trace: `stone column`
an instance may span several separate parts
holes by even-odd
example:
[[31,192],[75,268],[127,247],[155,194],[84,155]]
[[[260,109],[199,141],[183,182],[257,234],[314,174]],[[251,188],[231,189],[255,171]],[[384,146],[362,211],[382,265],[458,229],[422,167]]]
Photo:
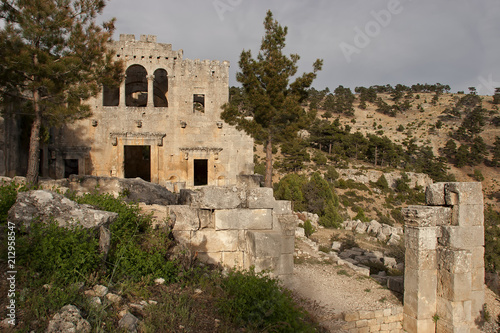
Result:
[[150,75],[147,77],[148,81],[148,88],[147,103],[147,107],[154,107],[154,75]]
[[126,74],[125,76],[120,84],[119,93],[119,106],[121,107],[125,107],[126,105]]
[[[404,316],[404,327],[409,332],[436,332],[440,333],[457,332],[480,332],[476,324],[481,321],[484,298],[484,234],[483,197],[481,183],[437,183],[429,186],[426,191],[426,201],[428,206],[411,206],[405,209],[406,225],[405,231],[406,249]],[[436,272],[436,278],[432,272]]]
[[438,264],[437,263],[438,229],[437,225],[441,219],[451,219],[451,209],[444,207],[432,207],[410,206],[403,211],[406,217],[405,234],[405,255],[404,306],[404,329],[408,332],[435,332],[435,326],[434,317],[437,311]]

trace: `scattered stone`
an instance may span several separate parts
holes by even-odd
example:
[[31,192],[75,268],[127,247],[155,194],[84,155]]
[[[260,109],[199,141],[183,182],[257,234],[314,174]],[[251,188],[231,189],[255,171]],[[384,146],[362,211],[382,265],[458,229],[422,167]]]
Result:
[[332,244],[331,249],[336,252],[340,251],[341,247],[342,247],[342,243],[337,241],[336,241],[332,242]]
[[122,297],[118,295],[112,293],[108,293],[107,295],[106,293],[106,298],[112,303],[120,303],[122,299]]
[[96,296],[103,297],[108,293],[108,288],[102,285],[95,285],[93,288],[94,291]]
[[154,280],[155,284],[157,285],[161,285],[165,284],[165,279],[161,278],[158,278]]
[[129,332],[137,332],[137,327],[139,320],[133,315],[129,312],[127,312],[119,321],[118,326],[119,324],[119,328],[123,329]]
[[80,310],[73,305],[66,305],[57,313],[53,317],[50,321],[46,333],[64,333],[71,332],[86,333],[91,331],[91,326],[88,321],[84,320],[81,315]]
[[196,289],[194,290],[195,294],[201,294],[203,291],[200,289]]
[[153,300],[149,300],[148,303],[151,305],[157,305],[158,303],[158,302]]
[[90,299],[90,303],[95,306],[99,306],[102,305],[102,302],[100,297],[94,296]]

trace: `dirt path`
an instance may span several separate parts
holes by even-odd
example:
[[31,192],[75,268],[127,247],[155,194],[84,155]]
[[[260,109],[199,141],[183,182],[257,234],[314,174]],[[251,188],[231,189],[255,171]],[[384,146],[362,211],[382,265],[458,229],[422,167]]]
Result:
[[[300,300],[301,305],[319,322],[330,332],[344,332],[340,329],[344,323],[342,314],[362,310],[373,310],[391,308],[397,306],[402,306],[402,295],[397,296],[392,292],[371,278],[363,276],[344,266],[339,266],[332,262],[326,254],[317,250],[310,241],[296,238],[295,264],[293,277],[285,284]],[[491,290],[486,289],[485,300],[491,319],[482,332],[497,332],[498,327],[495,322],[500,312],[500,302]],[[328,230],[323,231],[319,230],[320,234],[316,235],[316,239],[328,239]]]

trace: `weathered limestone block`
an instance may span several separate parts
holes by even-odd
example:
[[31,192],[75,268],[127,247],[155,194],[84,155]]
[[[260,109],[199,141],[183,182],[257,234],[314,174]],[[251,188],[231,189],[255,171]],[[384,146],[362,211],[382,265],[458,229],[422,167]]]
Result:
[[430,333],[435,332],[435,324],[432,318],[428,319],[417,319],[405,313],[404,316],[403,323],[403,327],[406,332],[428,332]]
[[263,258],[254,258],[250,259],[252,260],[251,264],[255,267],[255,272],[270,271],[275,275],[279,275],[279,264],[280,258],[278,257],[265,257]]
[[472,264],[472,255],[471,251],[451,248],[446,248],[440,247],[437,252],[438,256],[438,269],[441,271],[445,270],[448,272],[453,274],[458,273],[466,273],[471,272]]
[[214,228],[215,224],[213,215],[212,210],[206,209],[199,209],[198,212],[198,217],[200,221],[200,229],[213,228]]
[[465,228],[460,226],[444,226],[441,228],[442,234],[439,240],[439,244],[441,245],[459,249],[471,249],[475,247],[480,247],[484,246],[484,227],[480,226],[473,226]]
[[405,295],[404,310],[405,314],[417,319],[432,319],[432,318],[436,312],[437,290],[438,279],[437,278],[437,270],[418,270],[407,269],[405,272],[404,286],[405,290]]
[[485,265],[484,264],[484,258],[485,248],[483,247],[475,247],[471,249],[470,248],[471,254],[472,268],[476,271],[480,270],[480,269],[484,270]]
[[244,188],[233,186],[222,187],[206,186],[195,191],[191,190],[181,190],[180,194],[179,203],[183,205],[189,205],[196,208],[209,209],[230,209],[241,208],[246,205],[246,191]]
[[263,188],[256,188],[248,190],[247,195],[247,207],[251,209],[272,209],[275,205],[274,201],[273,188],[261,187]]
[[218,210],[214,211],[215,225],[216,230],[271,230],[273,227],[273,218],[271,209],[229,209],[227,210]]
[[232,268],[245,269],[244,254],[242,251],[230,252],[224,251],[226,252],[222,252],[222,264],[225,266]]
[[282,215],[278,216],[279,225],[282,232],[284,236],[294,236],[295,234],[295,230],[297,226],[299,221],[297,217],[293,214],[288,214],[286,215]]
[[428,186],[427,186],[425,194],[426,200],[426,204],[430,206],[444,206],[446,205],[445,196],[445,184],[447,183],[435,183]]
[[282,236],[280,232],[274,231],[247,231],[246,233],[247,247],[249,254],[256,258],[263,258],[270,257],[279,258],[281,254],[281,248]]
[[453,325],[453,326],[468,323],[466,324],[470,324],[471,320],[471,307],[472,303],[470,300],[466,301],[451,301],[438,297],[437,306],[437,311],[440,315],[440,319]]
[[173,230],[180,231],[194,231],[200,229],[200,220],[198,214],[198,209],[193,208],[189,206],[183,205],[176,205],[172,206],[168,206],[168,216],[170,216],[171,221],[173,225]]
[[250,175],[238,175],[237,177],[237,181],[239,184],[243,184],[249,188],[249,189],[254,188],[260,188],[260,186],[264,179],[264,176],[257,174],[254,174]]
[[37,218],[44,222],[48,222],[52,219],[57,222],[60,227],[69,227],[77,225],[77,221],[83,228],[98,228],[102,226],[107,226],[116,220],[118,214],[94,209],[87,205],[81,205],[57,193],[43,190],[35,190],[37,191],[20,192],[17,197],[16,201],[9,211],[8,220],[18,225],[22,225],[28,229]]
[[228,251],[232,252],[240,249],[240,236],[237,230],[222,231],[218,231],[206,229],[193,232],[192,233],[189,246],[192,251],[201,252],[219,252]]
[[289,214],[293,214],[292,208],[291,201],[283,200],[274,200],[273,213],[276,214],[283,214],[281,215]]
[[[212,264],[214,265],[219,264],[223,262],[222,256],[222,252],[197,252],[198,254],[198,259],[203,262],[208,264]],[[233,266],[227,265],[231,268]]]
[[484,290],[478,290],[474,291],[474,290],[470,292],[471,308],[471,312],[472,318],[475,322],[478,319],[482,319],[482,316],[483,306],[485,303],[485,295]]
[[282,237],[281,246],[281,253],[284,254],[293,254],[295,250],[295,237],[293,236],[284,236]]
[[447,224],[451,224],[452,214],[452,209],[448,207],[415,206],[413,205],[402,209],[402,212],[405,217],[405,225],[409,226],[428,227],[433,227],[439,225]]
[[466,301],[470,299],[471,295],[472,277],[470,272],[464,273],[457,273],[453,274],[447,271],[440,271],[440,277],[438,282],[437,291],[437,295],[449,301]]
[[437,246],[437,227],[419,227],[405,226],[405,245],[407,249],[414,249],[418,251],[425,250],[436,250]]
[[280,257],[278,270],[278,274],[281,275],[292,275],[293,273],[294,262],[293,259],[293,253],[289,254],[282,254]]
[[72,332],[78,332],[80,333],[91,332],[91,326],[87,320],[83,319],[81,315],[80,310],[73,305],[67,305],[62,307],[60,311],[54,315],[52,319],[49,322],[48,327],[46,333]]
[[484,226],[484,205],[476,205],[462,204],[453,206],[452,217],[452,225],[457,226],[469,227],[470,226]]
[[422,270],[431,270],[437,268],[437,255],[435,250],[418,250],[407,247],[405,253],[405,267],[408,267],[409,269]]
[[446,205],[458,205],[456,204],[464,205],[484,205],[483,198],[482,188],[482,184],[479,182],[474,183],[470,182],[455,182],[453,183],[446,183],[445,188],[445,195]]

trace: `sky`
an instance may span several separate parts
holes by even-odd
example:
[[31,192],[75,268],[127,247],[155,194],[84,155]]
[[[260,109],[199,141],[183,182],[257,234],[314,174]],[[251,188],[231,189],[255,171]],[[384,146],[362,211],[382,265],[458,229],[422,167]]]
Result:
[[242,50],[251,50],[254,57],[258,54],[264,31],[263,22],[267,11],[271,10],[275,19],[282,25],[288,27],[285,53],[300,55],[298,74],[310,72],[315,59],[323,59],[323,68],[312,85],[319,90],[327,87],[332,91],[340,85],[353,89],[358,86],[428,83],[449,84],[452,92],[468,91],[468,87],[475,87],[481,95],[493,95],[495,87],[500,87],[500,0],[270,0],[109,0],[100,19],[105,20],[116,17],[115,41],[122,34],[135,34],[137,40],[141,34],[156,35],[159,42],[171,44],[174,50],[183,49],[185,58],[194,59],[229,60],[231,64],[229,85],[239,85],[235,78],[239,70],[238,61]]

